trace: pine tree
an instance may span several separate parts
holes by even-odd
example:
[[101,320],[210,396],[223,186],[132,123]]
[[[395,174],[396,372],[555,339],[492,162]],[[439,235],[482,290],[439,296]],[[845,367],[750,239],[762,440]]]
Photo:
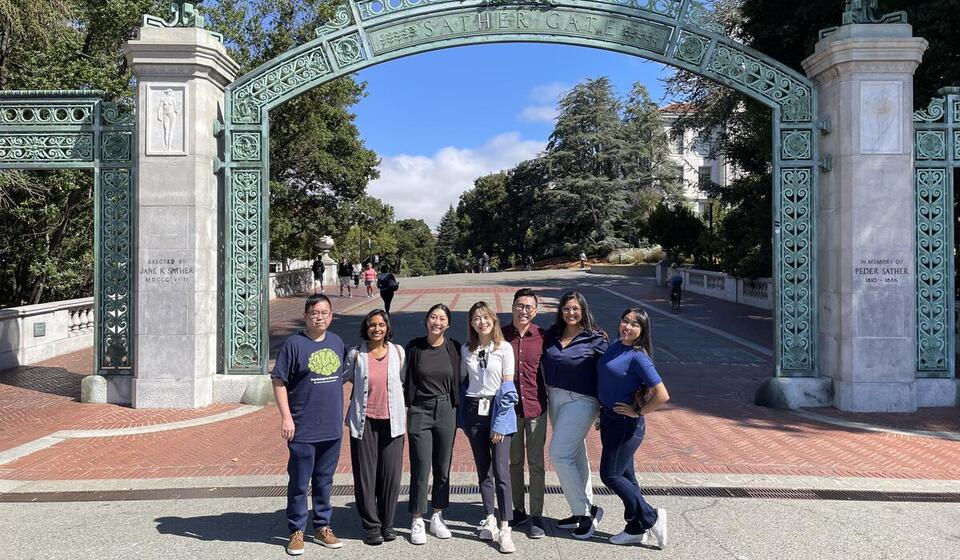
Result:
[[456,250],[460,239],[459,219],[452,203],[448,210],[442,217],[438,227],[437,238],[435,249],[435,269],[437,273],[454,273],[460,271],[459,260]]

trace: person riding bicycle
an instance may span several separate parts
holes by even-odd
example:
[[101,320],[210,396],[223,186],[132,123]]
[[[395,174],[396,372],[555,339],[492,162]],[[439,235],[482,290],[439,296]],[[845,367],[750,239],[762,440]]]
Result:
[[675,301],[679,303],[681,296],[681,287],[683,283],[683,279],[682,276],[678,270],[674,269],[668,280],[668,284],[670,287],[670,296],[671,302]]

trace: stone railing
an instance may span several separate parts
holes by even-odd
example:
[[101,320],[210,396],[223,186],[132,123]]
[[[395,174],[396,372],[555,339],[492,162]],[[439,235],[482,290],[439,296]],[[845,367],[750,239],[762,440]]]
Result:
[[684,290],[729,301],[769,310],[773,310],[773,288],[771,279],[740,279],[721,272],[708,271],[695,269],[680,269],[684,279]]
[[[308,267],[289,271],[272,273],[269,275],[270,285],[270,299],[273,299],[296,296],[298,293],[313,292],[313,278],[311,269],[308,262]],[[329,291],[336,288],[331,284],[324,287]]]
[[0,310],[0,369],[4,369],[34,363],[92,346],[94,339],[94,301],[92,297],[72,300],[10,308]]

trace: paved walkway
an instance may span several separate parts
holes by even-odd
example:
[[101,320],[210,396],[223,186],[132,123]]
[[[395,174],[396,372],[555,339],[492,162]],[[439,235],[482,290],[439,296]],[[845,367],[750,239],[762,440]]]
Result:
[[[752,394],[758,383],[771,374],[771,331],[770,313],[692,294],[686,297],[683,309],[675,315],[666,304],[664,291],[645,281],[572,272],[509,273],[405,279],[394,303],[394,322],[399,343],[421,334],[423,312],[439,300],[454,309],[453,337],[464,338],[466,309],[480,298],[507,314],[513,291],[522,286],[535,286],[545,298],[538,321],[542,326],[552,322],[560,293],[575,286],[585,294],[601,326],[614,333],[620,311],[637,300],[652,309],[655,358],[673,396],[670,406],[650,419],[646,439],[637,458],[637,468],[645,472],[960,480],[960,442],[928,437],[917,437],[847,428],[752,405]],[[278,434],[278,415],[271,406],[249,414],[203,426],[139,435],[70,439],[0,466],[0,479],[24,481],[280,475],[285,471],[286,449]],[[81,374],[89,373],[90,352],[80,352],[30,367],[0,373],[0,452],[61,430],[104,429],[167,423],[220,414],[237,406],[220,405],[197,411],[138,410],[112,405],[87,405],[76,402]],[[932,425],[960,432],[956,409],[941,409],[910,415],[870,415],[870,422],[923,429]],[[332,329],[349,342],[355,340],[361,316],[381,303],[377,298],[334,298],[337,316]],[[287,299],[271,304],[271,345],[275,349],[286,335],[299,328],[302,299]],[[473,465],[466,439],[457,439],[453,469],[459,472],[471,472]],[[599,440],[593,433],[588,440],[594,470],[599,459]],[[349,472],[349,453],[343,452],[339,472]]]

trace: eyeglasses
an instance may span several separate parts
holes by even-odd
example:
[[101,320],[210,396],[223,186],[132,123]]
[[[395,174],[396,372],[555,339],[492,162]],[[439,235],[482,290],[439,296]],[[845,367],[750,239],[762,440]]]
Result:
[[632,321],[626,318],[624,318],[620,320],[620,324],[622,325],[629,326],[636,328],[642,328],[642,326],[639,322],[635,321]]
[[479,365],[480,369],[486,369],[488,363],[487,358],[487,352],[485,349],[479,351],[478,356]]
[[537,307],[533,305],[527,305],[518,303],[513,306],[515,311],[521,312],[525,312],[529,313],[537,309]]

